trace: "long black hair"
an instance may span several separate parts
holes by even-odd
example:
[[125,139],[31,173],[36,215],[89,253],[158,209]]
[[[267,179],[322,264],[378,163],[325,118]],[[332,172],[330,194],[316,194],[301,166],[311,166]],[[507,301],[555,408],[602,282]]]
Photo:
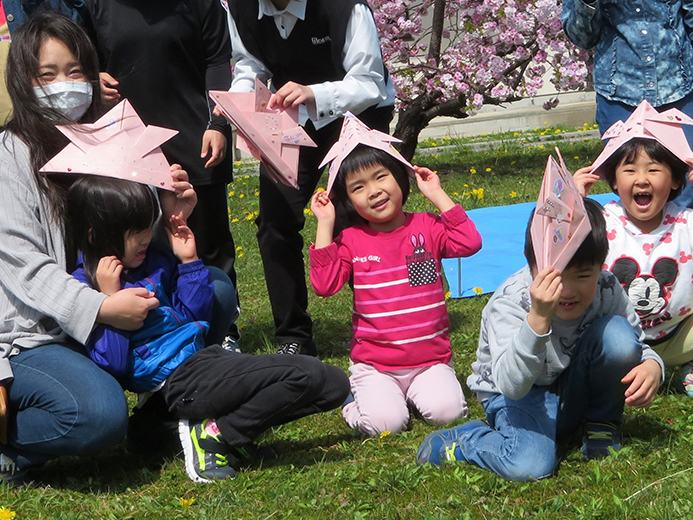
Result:
[[348,176],[352,173],[375,166],[382,166],[391,172],[402,192],[402,204],[406,203],[410,190],[410,181],[407,169],[402,163],[384,151],[365,145],[359,145],[343,160],[333,186],[334,194],[334,202],[345,207],[350,226],[364,221],[357,213],[350,202],[347,192],[346,184]]
[[40,104],[33,88],[33,83],[39,75],[39,54],[42,44],[50,37],[63,43],[77,59],[86,78],[93,86],[93,101],[81,121],[93,122],[103,111],[101,100],[98,59],[95,48],[84,30],[68,18],[54,12],[40,11],[31,16],[13,33],[7,61],[6,78],[7,88],[13,107],[11,118],[5,127],[28,146],[32,169],[40,189],[48,200],[54,218],[59,221],[64,213],[64,198],[59,177],[46,177],[39,172],[40,168],[66,145],[68,140],[55,128],[55,124],[68,125],[73,123],[56,110]]
[[153,226],[159,215],[159,209],[156,196],[149,187],[135,182],[92,175],[78,176],[67,191],[67,219],[66,223],[69,261],[75,261],[78,252],[82,253],[85,272],[88,281],[94,288],[98,288],[95,276],[99,260],[106,256],[117,256],[120,260],[124,256],[126,234],[146,230]]

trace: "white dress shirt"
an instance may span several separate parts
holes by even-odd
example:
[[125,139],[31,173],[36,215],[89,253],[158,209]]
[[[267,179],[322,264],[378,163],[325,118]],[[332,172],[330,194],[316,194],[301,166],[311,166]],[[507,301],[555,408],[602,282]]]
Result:
[[[308,110],[304,104],[299,107],[300,124],[304,124],[310,118],[317,129],[323,127],[349,111],[357,115],[364,110],[374,105],[385,106],[394,104],[395,91],[390,77],[385,75],[377,30],[373,17],[368,8],[362,4],[356,4],[352,10],[346,32],[342,65],[346,73],[342,81],[330,81],[308,85],[315,95],[315,110]],[[256,77],[265,82],[271,79],[272,74],[261,61],[249,53],[242,42],[234,20],[229,12],[228,19],[235,65],[233,82],[230,91],[239,92],[253,92]],[[288,39],[298,19],[304,20],[307,0],[291,0],[284,10],[278,11],[270,0],[259,0],[258,20],[265,16],[272,16],[280,36],[284,39]]]

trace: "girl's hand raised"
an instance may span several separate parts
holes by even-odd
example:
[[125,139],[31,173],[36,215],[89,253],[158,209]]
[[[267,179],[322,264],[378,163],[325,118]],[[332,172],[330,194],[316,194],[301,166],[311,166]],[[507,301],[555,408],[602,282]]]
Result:
[[99,291],[107,295],[113,295],[121,289],[120,277],[123,270],[123,266],[119,259],[115,256],[108,256],[100,258],[95,275]]
[[177,191],[173,192],[162,190],[160,194],[160,201],[164,222],[169,222],[171,215],[176,215],[186,222],[196,205],[197,201],[197,196],[192,185],[189,181],[187,172],[181,168],[178,164],[171,165],[171,175],[173,178],[172,186]]
[[173,252],[178,259],[183,263],[187,263],[195,261],[199,258],[197,254],[195,238],[194,234],[181,218],[173,214],[169,219],[169,223],[165,228]]
[[436,173],[429,169],[424,167],[414,166],[414,170],[418,187],[422,194],[442,213],[451,209],[454,205],[454,203],[441,187],[440,179]]
[[592,173],[593,166],[588,166],[578,169],[573,175],[573,179],[580,193],[584,198],[588,195],[591,188],[600,178],[598,175]]
[[325,190],[319,189],[312,197],[310,209],[319,221],[330,221],[334,222],[336,217],[336,212],[334,206]]

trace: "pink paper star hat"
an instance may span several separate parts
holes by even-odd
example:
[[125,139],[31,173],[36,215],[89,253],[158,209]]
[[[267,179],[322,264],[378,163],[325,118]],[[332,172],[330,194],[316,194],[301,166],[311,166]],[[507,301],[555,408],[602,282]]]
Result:
[[298,109],[290,107],[286,109],[268,109],[268,103],[272,93],[263,83],[256,79],[255,92],[247,93],[220,91],[210,91],[209,95],[223,113],[238,129],[237,146],[262,162],[273,179],[298,189],[298,166],[300,146],[317,146],[298,123]]
[[359,145],[366,145],[386,152],[404,165],[413,177],[414,173],[412,165],[390,144],[400,142],[401,140],[382,132],[369,128],[351,113],[346,112],[338,141],[330,149],[320,165],[320,169],[331,161],[326,192],[330,193],[341,165],[345,158]]
[[174,192],[169,163],[161,150],[160,145],[176,135],[179,131],[144,124],[128,100],[124,99],[94,123],[56,127],[72,141],[60,152],[43,166],[40,171],[47,173],[63,173],[96,175],[134,181]]
[[593,172],[603,178],[603,173],[600,169],[610,156],[629,140],[636,138],[643,138],[656,140],[682,161],[693,157],[693,153],[683,131],[682,124],[693,124],[693,119],[677,109],[673,108],[660,113],[644,99],[636,109],[625,122],[618,120],[603,134],[602,139],[609,139],[602,152],[593,163]]
[[562,272],[591,230],[591,226],[587,216],[583,200],[565,164],[557,147],[558,163],[551,155],[548,160],[530,230],[538,272],[548,266]]

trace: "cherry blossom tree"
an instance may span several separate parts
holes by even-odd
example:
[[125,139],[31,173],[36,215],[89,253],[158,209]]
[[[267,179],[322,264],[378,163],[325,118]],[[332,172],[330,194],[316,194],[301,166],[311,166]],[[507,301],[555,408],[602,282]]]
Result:
[[534,96],[543,85],[545,73],[550,72],[550,80],[558,91],[582,89],[588,86],[588,54],[569,43],[562,32],[560,17],[560,0],[370,0],[380,34],[383,56],[396,85],[399,117],[394,134],[404,141],[401,150],[406,157],[412,158],[419,133],[437,116],[464,118],[476,113],[484,104],[500,104]]

